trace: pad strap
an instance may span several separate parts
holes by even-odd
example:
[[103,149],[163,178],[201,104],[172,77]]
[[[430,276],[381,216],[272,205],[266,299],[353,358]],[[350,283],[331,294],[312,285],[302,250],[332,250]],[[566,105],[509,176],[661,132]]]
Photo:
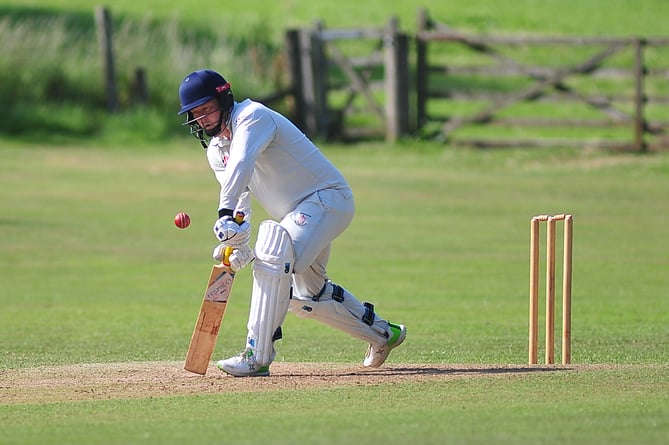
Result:
[[361,319],[366,324],[370,326],[373,325],[375,318],[374,305],[368,302],[364,302],[363,304],[365,308],[365,312]]
[[345,290],[340,286],[334,283],[327,281],[321,289],[318,294],[312,297],[312,301],[318,302],[325,292],[329,283],[332,285],[332,299],[340,303],[344,301]]

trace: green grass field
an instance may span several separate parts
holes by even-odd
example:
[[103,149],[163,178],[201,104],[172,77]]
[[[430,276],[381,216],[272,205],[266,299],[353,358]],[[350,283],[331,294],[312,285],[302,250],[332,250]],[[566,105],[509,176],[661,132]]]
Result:
[[[177,18],[194,24],[198,27],[223,26],[235,34],[248,34],[264,28],[279,39],[285,28],[311,25],[316,20],[321,20],[331,27],[381,26],[393,15],[398,16],[405,29],[414,29],[416,25],[416,13],[419,8],[426,8],[436,17],[452,26],[484,32],[525,30],[535,32],[605,35],[665,35],[664,18],[669,12],[669,5],[662,0],[643,0],[634,2],[627,0],[514,0],[502,3],[486,0],[451,1],[425,0],[418,2],[386,2],[382,0],[354,1],[329,1],[313,2],[300,0],[278,3],[267,0],[252,0],[241,3],[231,2],[212,10],[210,3],[202,0],[194,0],[186,4],[175,0],[147,0],[140,3],[129,0],[117,0],[108,5],[114,14],[163,20]],[[4,0],[2,5],[9,10],[38,11],[60,10],[66,8],[61,0]],[[84,14],[90,13],[94,7],[104,3],[88,0],[68,0],[66,10]]]
[[[330,269],[333,278],[376,306],[382,316],[407,323],[411,336],[390,358],[387,372],[401,374],[404,367],[419,365],[441,369],[429,378],[325,387],[303,387],[296,376],[290,388],[261,383],[261,389],[206,391],[192,394],[134,393],[129,383],[127,393],[110,397],[89,393],[65,397],[43,401],[38,394],[50,382],[46,375],[18,400],[10,382],[23,372],[57,373],[68,365],[157,362],[178,368],[184,356],[211,262],[209,255],[214,244],[211,230],[218,189],[194,140],[164,147],[140,150],[120,149],[26,147],[5,141],[0,152],[1,203],[0,286],[0,395],[0,443],[190,443],[196,441],[250,443],[339,443],[388,441],[426,443],[619,443],[660,444],[669,432],[669,304],[667,299],[669,158],[665,153],[644,156],[571,150],[551,151],[511,150],[491,152],[448,149],[437,145],[326,147],[325,151],[352,181],[359,211],[350,229],[336,242]],[[573,367],[526,367],[529,217],[537,213],[565,211],[575,214],[574,256]],[[319,363],[357,367],[365,346],[331,330],[289,315],[277,359],[280,364]],[[244,343],[250,271],[239,273],[215,355],[221,357],[236,353]],[[183,232],[173,227],[172,216],[181,210],[190,212],[194,223]],[[211,374],[211,385],[240,386],[242,381]],[[257,208],[256,223],[264,217]]]
[[[161,109],[138,110],[110,118],[98,109],[52,97],[42,75],[72,96],[94,101],[97,67],[94,37],[78,38],[79,28],[52,21],[44,33],[9,25],[9,18],[73,16],[89,24],[95,3],[87,0],[5,0],[0,7],[2,94],[9,100],[8,131],[0,140],[0,444],[296,444],[404,443],[421,444],[664,444],[669,434],[669,153],[630,154],[581,149],[475,151],[408,139],[396,144],[324,145],[324,151],[347,176],[356,194],[357,214],[350,228],[335,242],[329,271],[332,279],[373,304],[383,317],[407,324],[410,336],[377,373],[360,370],[365,345],[318,324],[288,315],[271,378],[237,380],[214,370],[202,378],[181,370],[210,267],[218,188],[196,140],[175,138]],[[138,59],[151,63],[150,82],[176,94],[178,80],[200,60],[213,60],[252,92],[257,79],[241,54],[195,48],[196,38],[173,48],[177,20],[180,32],[279,41],[285,28],[324,20],[328,27],[376,26],[397,14],[405,30],[413,30],[419,6],[456,29],[489,33],[527,33],[599,36],[666,36],[667,0],[517,0],[501,3],[488,0],[407,2],[253,1],[240,3],[183,2],[118,0],[109,5],[114,17],[159,21],[156,35],[136,35],[124,28],[116,36],[126,76]],[[535,213],[574,213],[572,366],[527,366],[529,221]],[[245,340],[251,273],[247,269],[238,274],[214,356],[216,360],[239,352]],[[187,211],[194,221],[186,231],[175,228],[172,219],[178,211]],[[15,111],[13,99],[48,96],[48,101],[32,99]],[[256,205],[254,226],[266,217]],[[174,50],[182,56],[164,60]]]

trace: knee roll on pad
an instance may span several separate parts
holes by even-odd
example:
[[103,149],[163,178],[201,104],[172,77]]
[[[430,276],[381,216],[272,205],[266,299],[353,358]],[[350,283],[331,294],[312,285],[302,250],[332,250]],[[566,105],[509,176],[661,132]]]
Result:
[[261,366],[269,364],[274,358],[273,336],[283,322],[289,305],[294,259],[294,251],[289,233],[279,224],[274,221],[268,220],[260,223],[255,250],[256,259],[253,266],[253,285],[248,326],[247,346],[253,348],[256,361]]

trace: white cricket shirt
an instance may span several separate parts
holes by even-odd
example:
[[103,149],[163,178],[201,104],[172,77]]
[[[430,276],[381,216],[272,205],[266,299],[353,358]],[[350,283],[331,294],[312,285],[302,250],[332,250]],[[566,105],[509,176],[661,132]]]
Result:
[[304,134],[283,115],[257,102],[247,99],[241,102],[235,102],[231,118],[231,141],[221,137],[212,138],[207,150],[209,164],[221,186],[219,208],[243,210],[250,214],[249,190],[272,218],[281,219],[295,208],[300,201],[319,190],[330,188],[349,188],[348,184],[340,172]]

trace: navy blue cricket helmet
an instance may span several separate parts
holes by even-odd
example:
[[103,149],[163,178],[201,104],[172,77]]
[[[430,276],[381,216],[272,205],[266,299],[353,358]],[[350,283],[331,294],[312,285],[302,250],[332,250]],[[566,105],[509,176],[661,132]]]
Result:
[[179,89],[179,94],[181,105],[178,115],[184,114],[218,96],[222,93],[227,92],[231,94],[230,85],[220,74],[212,70],[207,69],[203,69],[190,73],[181,83]]
[[[202,69],[193,72],[186,76],[180,85],[179,90],[179,95],[181,107],[177,115],[187,114],[187,121],[183,124],[189,126],[192,134],[197,137],[204,149],[208,145],[208,141],[204,138],[204,134],[210,137],[218,135],[230,116],[231,110],[234,104],[234,99],[230,84],[224,77],[215,71],[208,69]],[[197,107],[215,98],[218,99],[219,107],[221,113],[217,126],[210,130],[206,131],[200,126],[193,116],[192,110]]]

